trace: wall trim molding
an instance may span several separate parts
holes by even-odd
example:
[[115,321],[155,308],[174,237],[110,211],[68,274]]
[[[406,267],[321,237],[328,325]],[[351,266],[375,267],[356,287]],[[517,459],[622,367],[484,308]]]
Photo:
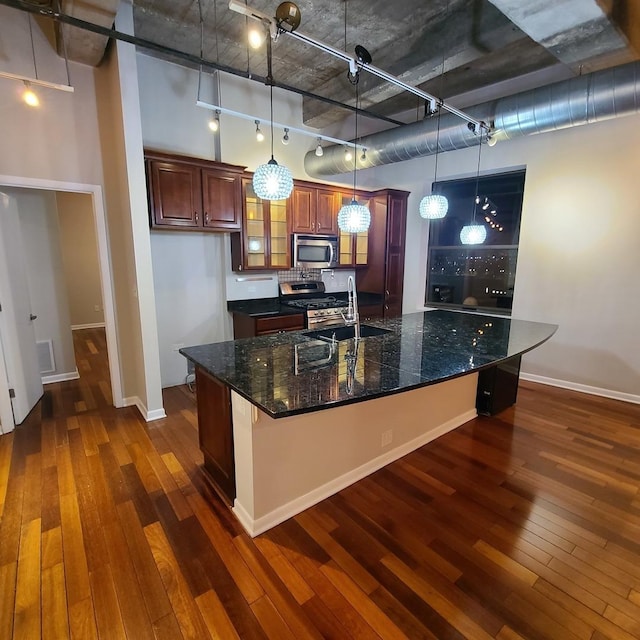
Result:
[[123,398],[124,407],[135,406],[139,411],[145,421],[150,422],[167,417],[164,408],[149,411],[147,408],[138,396],[132,396]]
[[533,382],[588,394],[631,403],[636,404],[640,404],[640,395],[631,394],[582,384],[533,374],[526,373],[521,371],[520,376],[521,379]]
[[396,460],[421,447],[477,417],[475,407],[447,421],[435,428],[381,455],[301,496],[257,519],[253,519],[251,515],[236,498],[232,510],[249,535],[254,537],[268,530],[295,515],[325,499]]
[[79,373],[77,368],[73,371],[43,376],[41,378],[43,385],[79,379]]
[[98,322],[96,323],[87,323],[83,324],[71,325],[71,330],[91,329],[94,328],[105,328],[105,322]]

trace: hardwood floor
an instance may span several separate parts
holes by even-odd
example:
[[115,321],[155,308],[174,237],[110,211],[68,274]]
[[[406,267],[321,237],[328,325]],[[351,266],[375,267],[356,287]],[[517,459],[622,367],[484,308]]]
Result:
[[522,382],[517,406],[496,417],[476,419],[253,540],[246,535],[227,508],[210,492],[201,475],[194,398],[185,386],[164,390],[168,418],[145,425],[135,408],[111,408],[103,331],[74,332],[81,380],[47,386],[45,396],[23,425],[0,439],[0,638],[258,639],[345,638],[472,639],[638,639],[640,631],[640,407]]

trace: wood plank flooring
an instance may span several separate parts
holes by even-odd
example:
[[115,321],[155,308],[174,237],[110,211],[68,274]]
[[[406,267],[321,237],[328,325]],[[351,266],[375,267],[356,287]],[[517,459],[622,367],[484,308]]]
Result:
[[0,638],[252,639],[357,638],[630,640],[640,638],[640,407],[522,382],[517,405],[494,418],[478,418],[253,540],[246,535],[227,508],[209,491],[200,470],[195,399],[185,386],[164,390],[168,418],[145,425],[135,408],[112,408],[103,330],[74,331],[81,380],[46,386],[46,394],[24,424],[0,439]]

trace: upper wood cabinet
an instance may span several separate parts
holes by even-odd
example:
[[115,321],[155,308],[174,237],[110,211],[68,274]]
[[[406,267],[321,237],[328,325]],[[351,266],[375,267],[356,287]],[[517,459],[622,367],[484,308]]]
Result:
[[151,226],[155,228],[180,228],[184,230],[201,230],[223,231],[240,229],[241,195],[240,177],[244,169],[240,167],[154,152],[145,152],[148,185]]
[[[339,262],[340,266],[349,267],[362,267],[367,265],[369,260],[369,231],[354,234],[341,231],[339,233]],[[358,203],[368,207],[371,211],[371,204],[369,194],[362,192],[356,192],[355,196]],[[341,194],[339,206],[350,204],[353,199],[354,194],[351,192]]]
[[358,290],[383,295],[383,312],[385,318],[401,315],[403,287],[407,200],[409,192],[394,190],[385,190],[375,193],[370,203],[371,223],[369,231],[369,254],[366,269],[358,270],[356,276]]
[[251,178],[246,176],[241,179],[243,199],[242,233],[231,233],[231,247],[232,269],[236,271],[248,270],[288,269],[291,265],[290,236],[289,231],[289,214],[290,200],[270,201],[260,199],[254,192]]
[[341,204],[340,191],[331,188],[296,182],[291,197],[291,221],[293,233],[320,234],[337,234],[337,214]]

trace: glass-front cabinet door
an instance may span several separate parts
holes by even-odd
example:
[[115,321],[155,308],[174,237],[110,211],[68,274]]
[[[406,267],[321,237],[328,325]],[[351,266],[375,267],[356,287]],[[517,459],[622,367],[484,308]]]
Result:
[[[369,235],[368,231],[354,234],[339,231],[339,264],[342,266],[363,266],[367,265],[368,259],[368,243]],[[346,205],[350,204],[353,198],[353,194],[342,194],[342,205]],[[361,204],[370,208],[370,203],[368,198],[356,196],[356,201]]]
[[263,206],[263,201],[255,194],[251,180],[243,180],[244,203],[245,209],[245,246],[246,268],[267,268],[267,227],[265,217],[265,209]]
[[252,269],[256,270],[277,269],[288,269],[291,265],[289,241],[289,211],[290,205],[288,200],[269,201],[260,199],[254,192],[251,178],[244,177],[242,181],[243,203],[243,233],[231,234],[232,263],[234,270]]
[[270,263],[273,268],[288,268],[290,265],[289,252],[287,213],[287,200],[269,201],[270,237]]

